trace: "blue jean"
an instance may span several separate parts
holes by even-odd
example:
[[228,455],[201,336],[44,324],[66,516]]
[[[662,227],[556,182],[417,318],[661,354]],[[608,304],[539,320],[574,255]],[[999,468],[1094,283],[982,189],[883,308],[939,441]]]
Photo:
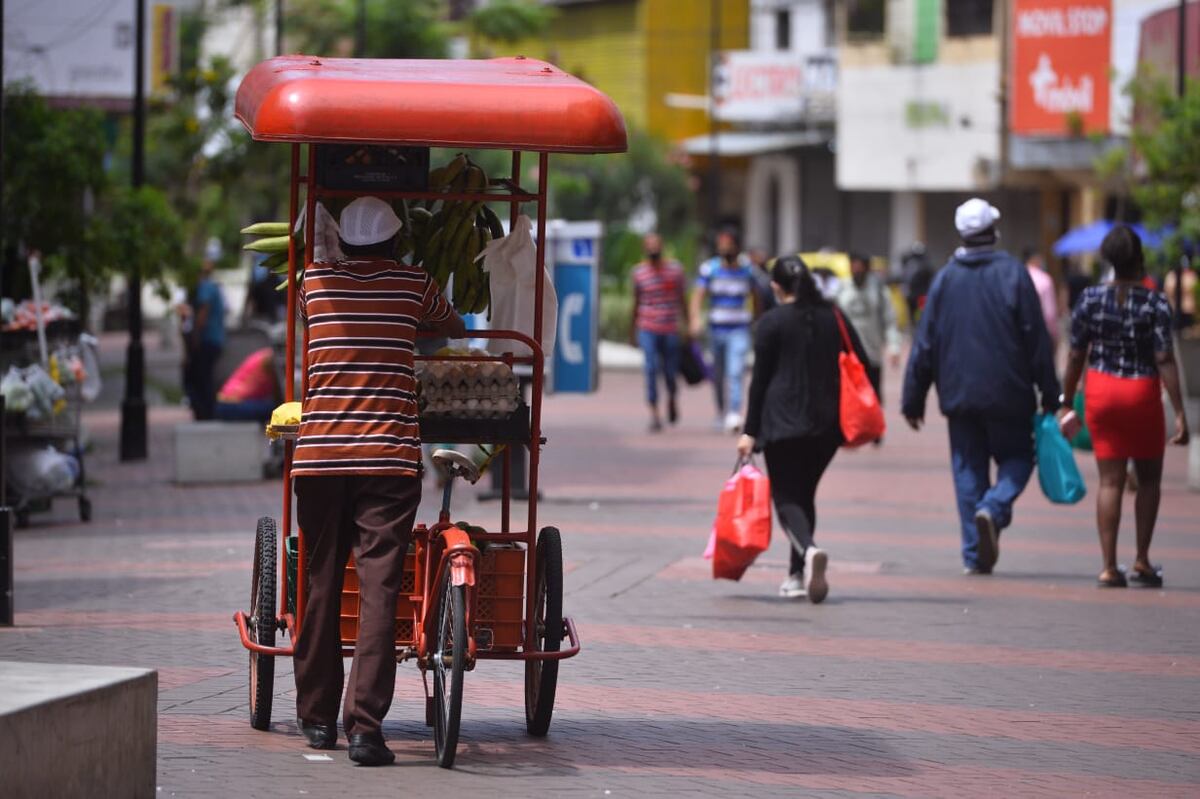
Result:
[[[977,566],[978,550],[978,533],[974,519],[978,511],[985,510],[990,513],[998,531],[1008,527],[1012,520],[1012,506],[1024,489],[1033,472],[1034,456],[1032,418],[1000,418],[967,414],[948,417],[953,474],[961,525],[963,562],[968,568]],[[996,482],[991,484],[990,467],[993,460],[997,463]]]
[[658,376],[661,371],[669,398],[674,398],[677,391],[677,380],[680,358],[680,338],[678,334],[662,334],[638,330],[638,341],[644,355],[644,369],[646,384],[646,394],[648,403],[653,406],[658,403]]
[[747,355],[751,346],[751,336],[749,327],[720,328],[710,327],[710,344],[713,360],[713,382],[718,413],[740,413],[742,408],[743,380]]
[[260,421],[264,423],[268,422],[277,404],[274,399],[252,399],[239,402],[227,402],[218,400],[215,410],[215,418],[219,420],[236,421]]

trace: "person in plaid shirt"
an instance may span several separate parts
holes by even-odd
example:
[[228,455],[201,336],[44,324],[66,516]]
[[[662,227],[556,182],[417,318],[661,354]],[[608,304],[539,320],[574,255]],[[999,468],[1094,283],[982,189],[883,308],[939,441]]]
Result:
[[[1102,587],[1125,587],[1129,580],[1152,588],[1163,585],[1161,568],[1150,563],[1149,551],[1160,500],[1162,470],[1166,436],[1160,393],[1165,386],[1175,412],[1175,432],[1171,443],[1186,445],[1190,436],[1183,408],[1178,369],[1173,354],[1170,307],[1164,294],[1145,287],[1142,245],[1137,233],[1121,224],[1111,230],[1102,243],[1101,256],[1115,270],[1112,282],[1086,289],[1072,312],[1071,349],[1064,381],[1064,408],[1071,408],[1086,363],[1088,369],[1085,390],[1085,414],[1100,474],[1097,517],[1104,565],[1097,582]],[[1132,460],[1137,481],[1136,507],[1137,555],[1129,578],[1117,566],[1116,545],[1128,462]],[[1060,420],[1064,435],[1072,439],[1083,422],[1070,410]]]

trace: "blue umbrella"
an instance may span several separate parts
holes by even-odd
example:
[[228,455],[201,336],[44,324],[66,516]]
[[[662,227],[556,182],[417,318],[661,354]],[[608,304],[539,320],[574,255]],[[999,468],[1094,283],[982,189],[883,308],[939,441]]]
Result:
[[[1072,229],[1054,243],[1053,248],[1054,254],[1059,257],[1095,252],[1099,251],[1103,239],[1117,223],[1110,220],[1098,220],[1098,221]],[[1157,248],[1161,242],[1161,237],[1157,234],[1149,231],[1139,224],[1130,224],[1129,227],[1141,238],[1143,245],[1148,248]]]

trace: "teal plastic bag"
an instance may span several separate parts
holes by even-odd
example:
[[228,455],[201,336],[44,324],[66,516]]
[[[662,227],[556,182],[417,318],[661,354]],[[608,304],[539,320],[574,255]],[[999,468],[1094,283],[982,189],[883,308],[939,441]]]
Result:
[[1082,424],[1078,433],[1071,439],[1070,443],[1074,448],[1086,451],[1092,451],[1093,447],[1090,433],[1086,424],[1085,415],[1085,396],[1083,390],[1078,390],[1075,396],[1073,408],[1078,418]]
[[1039,483],[1044,494],[1051,502],[1058,504],[1076,504],[1086,496],[1086,486],[1076,463],[1071,445],[1061,433],[1057,420],[1053,414],[1039,414],[1035,419],[1035,442]]

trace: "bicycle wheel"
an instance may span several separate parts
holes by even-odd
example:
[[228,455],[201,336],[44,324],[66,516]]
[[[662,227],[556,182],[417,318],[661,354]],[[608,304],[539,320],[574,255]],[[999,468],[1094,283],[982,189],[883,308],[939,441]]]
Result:
[[433,659],[434,732],[437,762],[441,768],[452,768],[455,759],[460,725],[464,670],[467,650],[466,615],[466,586],[452,586],[448,571],[444,577],[438,605],[438,622]]
[[[545,527],[539,535],[536,552],[535,613],[536,638],[527,649],[544,652],[557,652],[560,648],[563,635],[562,595],[563,583],[561,537],[557,528]],[[527,730],[530,735],[542,737],[548,733],[555,700],[559,662],[555,660],[525,660],[525,698]]]
[[[249,632],[252,641],[264,646],[275,647],[277,623],[275,605],[277,537],[275,521],[269,517],[261,517],[257,523],[249,619]],[[250,651],[249,659],[250,723],[255,730],[269,729],[272,705],[275,657]]]

